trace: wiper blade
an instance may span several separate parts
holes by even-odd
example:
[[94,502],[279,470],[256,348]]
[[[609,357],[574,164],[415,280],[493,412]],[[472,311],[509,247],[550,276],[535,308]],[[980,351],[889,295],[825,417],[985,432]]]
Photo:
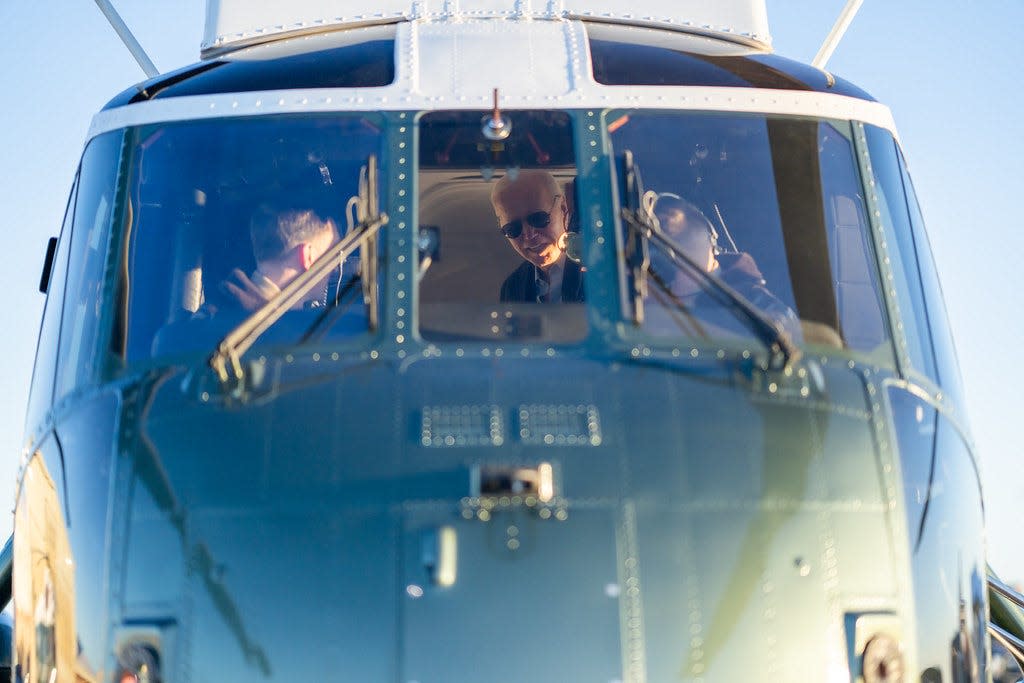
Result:
[[[709,273],[664,233],[660,227],[648,217],[642,209],[623,208],[621,215],[628,227],[646,242],[653,245],[665,254],[678,266],[684,267],[692,273],[706,292],[738,315],[758,337],[769,351],[768,370],[786,370],[801,357],[801,351],[779,323],[768,316],[732,287]],[[686,313],[686,306],[675,296],[670,299]]]

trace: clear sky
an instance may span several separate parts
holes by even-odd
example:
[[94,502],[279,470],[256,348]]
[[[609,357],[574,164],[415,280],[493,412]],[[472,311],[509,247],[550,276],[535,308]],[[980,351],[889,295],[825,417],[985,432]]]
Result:
[[[1024,580],[1024,545],[1019,540],[1024,471],[1020,434],[1024,373],[1019,346],[1024,342],[1024,309],[1016,291],[1024,282],[1024,222],[1016,204],[1024,184],[1024,97],[1017,82],[1020,32],[1024,27],[1024,2],[1013,0],[867,0],[829,64],[829,69],[861,86],[892,108],[926,219],[957,344],[974,437],[981,460],[991,562],[1007,580]],[[0,505],[11,508],[22,441],[24,413],[43,298],[37,287],[47,238],[59,230],[68,193],[91,117],[110,97],[144,77],[94,3],[87,0],[40,2],[0,1],[0,106],[3,112],[0,140],[6,167],[0,189],[8,257],[0,282],[9,299],[1,317],[0,341]],[[115,0],[115,5],[161,72],[198,60],[205,9],[203,0]],[[807,62],[813,57],[846,0],[767,0],[776,52]],[[6,538],[11,526],[10,514],[0,515],[0,533]]]

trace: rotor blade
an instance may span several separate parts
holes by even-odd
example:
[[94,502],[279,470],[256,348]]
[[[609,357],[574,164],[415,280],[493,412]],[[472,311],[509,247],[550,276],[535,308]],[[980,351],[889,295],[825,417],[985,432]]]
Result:
[[862,4],[864,0],[849,0],[839,16],[831,31],[812,61],[812,66],[823,69],[835,50]]
[[109,0],[95,0],[95,2],[144,72],[148,78],[156,77],[160,73],[136,39]]

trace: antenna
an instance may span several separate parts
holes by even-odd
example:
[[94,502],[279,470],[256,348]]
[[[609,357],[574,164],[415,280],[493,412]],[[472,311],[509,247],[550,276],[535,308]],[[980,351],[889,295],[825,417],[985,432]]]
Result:
[[812,61],[812,66],[824,70],[826,64],[838,45],[864,0],[848,0],[831,31]]
[[156,77],[160,73],[117,12],[108,0],[95,0],[95,2],[144,72],[148,78]]

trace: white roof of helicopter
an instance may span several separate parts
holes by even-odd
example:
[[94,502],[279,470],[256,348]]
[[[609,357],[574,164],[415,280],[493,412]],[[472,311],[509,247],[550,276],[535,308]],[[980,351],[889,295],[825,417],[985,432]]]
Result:
[[203,57],[273,38],[354,26],[405,20],[425,21],[492,18],[497,19],[583,19],[673,27],[767,49],[771,46],[765,0],[592,0],[374,0],[364,5],[336,0],[292,0],[288,3],[271,0],[208,0],[205,34],[201,49]]

